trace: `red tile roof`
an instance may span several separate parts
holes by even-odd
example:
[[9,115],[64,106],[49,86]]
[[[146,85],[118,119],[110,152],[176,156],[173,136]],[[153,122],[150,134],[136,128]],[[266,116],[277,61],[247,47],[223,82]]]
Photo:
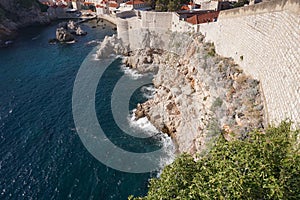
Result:
[[145,4],[145,2],[140,0],[131,0],[125,3],[128,5],[132,5],[135,4],[133,5],[141,4]]
[[187,20],[186,21],[193,24],[200,24],[202,23],[213,22],[217,17],[218,19],[219,11],[212,11],[214,12],[210,12],[198,15],[195,15],[191,17],[187,18]]
[[119,5],[116,3],[109,3],[109,7],[117,8]]

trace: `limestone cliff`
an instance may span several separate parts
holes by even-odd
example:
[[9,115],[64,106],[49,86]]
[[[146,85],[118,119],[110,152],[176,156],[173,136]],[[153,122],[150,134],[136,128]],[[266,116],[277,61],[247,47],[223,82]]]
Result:
[[32,25],[45,24],[50,22],[49,18],[45,12],[41,12],[42,6],[37,0],[0,0],[0,41],[8,39],[14,36],[19,28],[20,28]]
[[[258,81],[245,74],[231,59],[216,55],[213,44],[203,42],[203,36],[199,34],[172,33],[168,42],[168,49],[155,49],[147,47],[129,52],[129,55],[124,57],[124,63],[128,66],[136,69],[141,72],[147,72],[151,71],[155,73],[153,81],[156,91],[153,99],[149,100],[143,104],[137,106],[136,116],[140,117],[147,116],[150,121],[160,130],[170,135],[176,143],[179,152],[187,152],[193,154],[206,152],[220,133],[228,140],[246,137],[249,131],[256,128],[263,128],[263,106]],[[106,39],[100,48],[98,55],[103,56],[102,52],[108,52],[113,53],[113,48],[115,45],[115,53],[125,51],[120,47],[121,41],[116,39]],[[144,39],[149,39],[149,35]],[[105,45],[109,49],[104,49]],[[153,37],[151,40],[158,39]]]
[[261,81],[261,85],[263,90],[266,115],[268,123],[278,124],[285,119],[289,119],[294,122],[294,128],[299,127],[300,121],[300,23],[300,0],[273,0],[271,1],[231,10],[221,11],[217,22],[201,24],[199,30],[204,35],[206,35],[206,40],[214,42],[216,48],[216,52],[224,56],[233,58],[245,71]]

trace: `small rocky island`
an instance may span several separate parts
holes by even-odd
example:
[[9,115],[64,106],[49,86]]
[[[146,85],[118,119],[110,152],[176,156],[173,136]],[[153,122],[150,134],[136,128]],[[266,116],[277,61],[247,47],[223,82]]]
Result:
[[69,22],[60,22],[56,30],[56,37],[55,39],[51,39],[50,38],[49,43],[54,43],[58,42],[65,43],[72,43],[76,41],[75,38],[75,36],[82,36],[87,34],[87,32],[83,30],[82,29],[76,22],[70,20]]

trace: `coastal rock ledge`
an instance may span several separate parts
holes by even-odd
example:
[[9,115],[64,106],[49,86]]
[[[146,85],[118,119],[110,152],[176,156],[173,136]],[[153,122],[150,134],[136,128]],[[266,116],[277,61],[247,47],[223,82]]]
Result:
[[[157,89],[153,98],[137,106],[136,117],[146,117],[161,131],[171,136],[177,147],[179,153],[187,152],[194,155],[207,152],[214,143],[214,140],[222,133],[225,139],[229,140],[242,139],[246,137],[248,132],[254,129],[259,129],[264,127],[264,109],[259,82],[243,72],[243,70],[230,58],[225,58],[216,54],[213,44],[203,42],[204,37],[200,34],[188,35],[184,33],[171,33],[168,49],[162,50],[150,46],[132,51],[128,51],[129,47],[124,47],[121,41],[114,36],[111,38],[105,38],[98,51],[98,57],[104,57],[113,54],[122,54],[124,57],[123,61],[128,67],[133,68],[142,73],[149,72],[154,72],[153,86]],[[189,40],[178,40],[185,37],[190,38]],[[153,41],[157,38],[151,38]]]

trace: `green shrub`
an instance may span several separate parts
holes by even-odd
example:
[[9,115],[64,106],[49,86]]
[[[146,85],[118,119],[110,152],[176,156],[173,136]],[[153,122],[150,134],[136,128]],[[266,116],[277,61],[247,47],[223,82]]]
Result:
[[145,1],[154,8],[155,8],[155,10],[160,12],[171,11],[176,11],[180,10],[181,6],[181,5],[186,4],[190,3],[189,2],[188,0],[158,0],[154,1],[149,0]]
[[247,0],[239,0],[233,4],[233,8],[241,7],[245,5],[245,4],[249,4],[249,1]]
[[214,57],[216,54],[214,43],[208,43],[208,45],[207,43],[208,47],[206,47],[207,51],[207,54],[212,57]]
[[217,97],[213,103],[210,110],[214,112],[218,109],[217,108],[221,107],[223,103],[223,100],[219,97]]
[[[277,127],[271,127],[264,133],[258,131],[254,131],[250,133],[248,138],[242,141],[238,140],[230,142],[225,141],[221,136],[210,153],[201,158],[199,161],[195,162],[191,156],[184,154],[177,158],[174,163],[166,167],[160,177],[151,179],[147,197],[134,198],[142,200],[175,199],[185,200],[198,199],[300,199],[300,155],[299,144],[297,144],[297,137],[299,137],[299,130],[295,131],[291,131],[289,122],[283,122]],[[133,199],[132,195],[129,199]]]
[[214,57],[216,53],[215,50],[215,48],[211,48],[208,53],[209,56]]

